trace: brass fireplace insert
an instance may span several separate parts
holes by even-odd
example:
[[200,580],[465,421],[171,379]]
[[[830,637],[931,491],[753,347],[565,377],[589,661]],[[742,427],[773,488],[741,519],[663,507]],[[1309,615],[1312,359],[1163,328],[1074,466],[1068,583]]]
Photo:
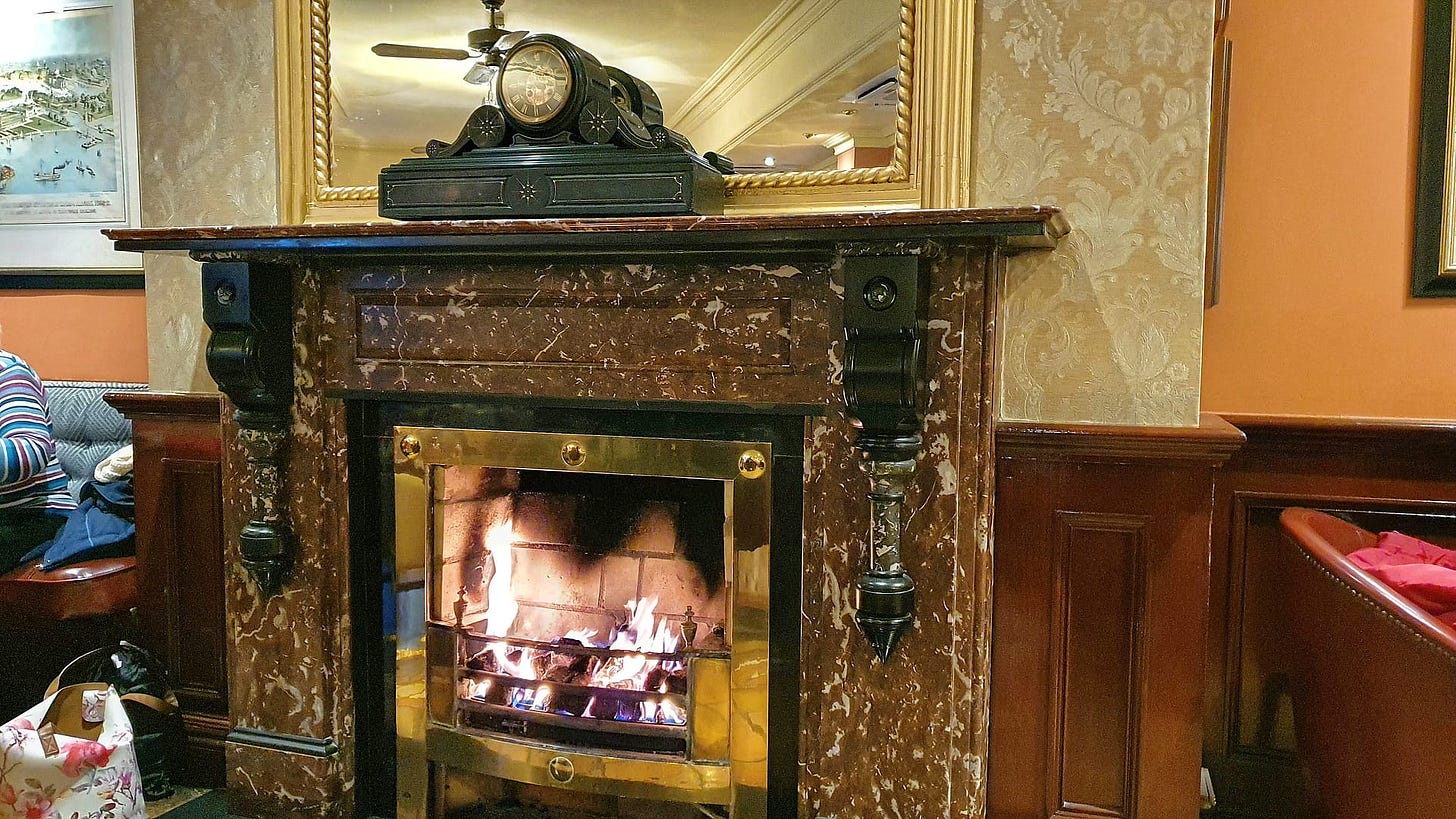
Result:
[[719,806],[736,819],[765,818],[768,771],[769,559],[772,496],[770,443],[396,426],[394,433],[397,646],[396,665],[397,800],[400,817],[444,816],[452,806],[444,782],[463,775],[644,800]]

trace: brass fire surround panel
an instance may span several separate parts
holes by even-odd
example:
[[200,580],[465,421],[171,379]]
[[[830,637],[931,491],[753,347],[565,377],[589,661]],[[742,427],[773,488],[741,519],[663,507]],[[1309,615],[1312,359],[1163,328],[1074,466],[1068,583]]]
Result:
[[[396,654],[396,706],[399,817],[426,818],[431,808],[431,764],[437,764],[525,783],[637,798],[728,805],[735,819],[767,819],[769,557],[772,513],[771,474],[748,467],[772,459],[770,444],[696,440],[408,427],[395,427],[393,454],[396,519],[396,592],[399,632]],[[626,752],[598,751],[461,730],[431,717],[443,711],[428,698],[441,694],[453,700],[443,713],[454,713],[455,686],[428,685],[424,622],[406,626],[407,596],[425,594],[425,617],[447,626],[449,601],[432,600],[432,557],[437,551],[443,505],[434,503],[437,468],[468,466],[719,480],[725,484],[725,583],[729,597],[727,636],[732,651],[727,676],[728,762],[702,762]],[[690,725],[696,722],[695,704],[690,706]]]

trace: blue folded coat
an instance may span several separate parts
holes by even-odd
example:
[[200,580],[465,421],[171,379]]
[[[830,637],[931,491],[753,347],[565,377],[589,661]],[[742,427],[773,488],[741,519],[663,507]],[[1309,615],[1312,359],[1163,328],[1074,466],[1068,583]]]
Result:
[[76,562],[135,554],[135,516],[134,495],[131,476],[105,484],[90,480],[80,488],[78,507],[68,513],[67,520],[52,539],[36,547],[23,559],[22,563],[41,558],[41,569],[48,571]]

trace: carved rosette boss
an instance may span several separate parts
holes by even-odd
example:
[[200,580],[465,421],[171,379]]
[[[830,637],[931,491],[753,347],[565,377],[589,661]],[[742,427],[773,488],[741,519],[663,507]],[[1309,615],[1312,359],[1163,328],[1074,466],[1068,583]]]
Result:
[[901,560],[902,513],[906,486],[915,471],[928,395],[926,369],[929,286],[932,245],[910,244],[883,246],[852,245],[841,248],[845,286],[844,320],[846,337],[843,381],[847,415],[856,428],[855,446],[870,484],[867,496],[871,507],[867,567],[856,583],[856,622],[882,662],[887,662],[901,638],[912,627],[915,617],[915,584]]

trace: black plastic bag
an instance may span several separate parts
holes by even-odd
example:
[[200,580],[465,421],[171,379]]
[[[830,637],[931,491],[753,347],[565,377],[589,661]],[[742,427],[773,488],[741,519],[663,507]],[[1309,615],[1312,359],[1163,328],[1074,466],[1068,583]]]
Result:
[[173,794],[172,774],[176,769],[184,738],[181,713],[171,688],[164,663],[151,652],[125,641],[90,651],[70,662],[52,682],[47,694],[64,686],[88,682],[105,683],[114,687],[120,696],[133,729],[136,754],[142,777],[144,797],[149,800],[165,798]]

